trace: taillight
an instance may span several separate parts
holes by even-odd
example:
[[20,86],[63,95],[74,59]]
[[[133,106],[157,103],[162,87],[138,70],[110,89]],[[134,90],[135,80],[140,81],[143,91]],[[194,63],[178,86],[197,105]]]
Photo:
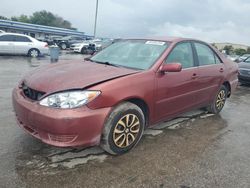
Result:
[[44,47],[48,47],[48,43],[47,45],[46,43]]

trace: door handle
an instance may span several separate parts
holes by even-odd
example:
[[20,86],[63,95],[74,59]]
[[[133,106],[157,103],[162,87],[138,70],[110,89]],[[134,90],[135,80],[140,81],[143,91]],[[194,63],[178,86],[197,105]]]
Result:
[[221,72],[224,72],[224,69],[222,68],[221,67],[219,71]]
[[199,76],[195,73],[193,73],[192,78],[193,79],[197,78]]

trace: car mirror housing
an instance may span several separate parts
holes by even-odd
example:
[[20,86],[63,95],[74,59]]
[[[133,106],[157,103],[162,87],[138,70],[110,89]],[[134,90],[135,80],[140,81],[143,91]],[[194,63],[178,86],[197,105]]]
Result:
[[164,73],[167,72],[180,72],[182,70],[182,66],[181,64],[177,62],[172,62],[174,63],[163,64],[160,68],[160,72]]

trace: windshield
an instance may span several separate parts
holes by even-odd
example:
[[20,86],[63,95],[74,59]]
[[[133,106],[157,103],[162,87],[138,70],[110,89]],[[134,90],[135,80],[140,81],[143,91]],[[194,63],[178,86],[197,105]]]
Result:
[[250,63],[250,57],[249,57],[243,62],[247,63]]
[[114,65],[128,67],[128,68],[139,69],[145,70],[150,68],[160,56],[168,46],[167,42],[158,41],[138,40],[124,40],[115,43],[104,49],[90,59],[93,61],[100,62],[107,62]]

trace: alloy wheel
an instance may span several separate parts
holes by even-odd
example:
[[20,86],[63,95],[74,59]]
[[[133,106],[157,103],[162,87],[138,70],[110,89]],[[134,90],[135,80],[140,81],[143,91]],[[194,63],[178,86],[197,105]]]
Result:
[[34,49],[30,51],[30,56],[33,57],[38,57],[39,53],[37,50]]
[[217,109],[220,109],[218,110],[222,109],[225,103],[226,99],[226,95],[225,90],[221,90],[218,94],[217,96],[216,105]]
[[114,129],[113,134],[113,140],[116,146],[120,148],[124,148],[129,146],[134,143],[134,142],[139,134],[138,134],[140,130],[140,122],[138,117],[134,114],[128,114],[124,116],[117,122],[117,123]]

